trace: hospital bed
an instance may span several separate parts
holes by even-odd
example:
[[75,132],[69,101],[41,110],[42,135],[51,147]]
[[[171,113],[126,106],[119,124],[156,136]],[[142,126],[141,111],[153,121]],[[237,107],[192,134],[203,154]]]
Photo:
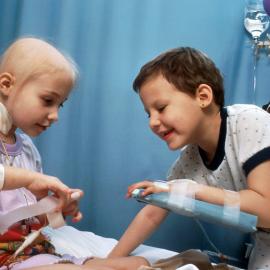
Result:
[[[45,234],[50,237],[52,243],[55,247],[57,253],[62,254],[68,253],[68,254],[79,257],[97,257],[106,258],[112,249],[117,243],[117,239],[103,237],[87,231],[80,231],[75,228],[71,226],[64,226],[57,229],[53,229],[50,227],[46,227],[44,231]],[[151,264],[161,259],[165,259],[174,256],[178,254],[177,252],[165,249],[159,248],[154,247],[146,245],[140,245],[131,255],[141,256],[146,258]],[[179,270],[198,270],[198,268],[192,265],[189,265],[185,267],[180,267]],[[243,269],[231,266],[231,270],[241,270]]]
[[[176,205],[170,205],[168,202],[168,194],[164,193],[152,194],[145,197],[141,197],[141,190],[134,192],[133,197],[140,202],[152,204],[169,210],[179,214],[191,216],[197,220],[203,220],[222,225],[232,227],[244,232],[254,232],[256,229],[257,217],[240,211],[237,218],[232,215],[236,214],[228,212],[224,214],[223,207],[196,200],[195,199],[191,202],[192,208],[177,207]],[[44,228],[44,233],[50,237],[52,243],[56,248],[56,252],[62,254],[66,253],[79,257],[83,256],[87,257],[92,256],[105,258],[116,244],[117,240],[115,239],[103,237],[87,231],[81,231],[69,226],[65,226],[55,230],[49,227]],[[174,256],[179,253],[167,249],[157,248],[146,245],[141,245],[131,254],[145,257],[151,264],[158,260]],[[208,252],[208,255],[214,255],[214,252]],[[232,269],[242,269],[231,266]],[[197,268],[188,268],[192,270]]]

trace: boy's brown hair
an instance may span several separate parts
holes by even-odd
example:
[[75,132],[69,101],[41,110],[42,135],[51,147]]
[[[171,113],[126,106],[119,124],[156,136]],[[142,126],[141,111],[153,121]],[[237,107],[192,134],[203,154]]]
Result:
[[212,89],[215,103],[220,107],[224,107],[224,92],[223,79],[219,70],[211,59],[201,52],[193,48],[187,47],[181,47],[169,51],[162,54],[152,60],[144,65],[135,79],[133,83],[133,88],[137,93],[143,85],[145,83],[149,80],[160,74],[170,83],[171,83],[180,91],[195,95],[196,90],[200,84],[208,84]]

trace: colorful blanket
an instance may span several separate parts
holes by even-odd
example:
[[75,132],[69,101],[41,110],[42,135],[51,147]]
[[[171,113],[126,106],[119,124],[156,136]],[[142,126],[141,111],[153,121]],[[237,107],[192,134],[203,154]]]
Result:
[[19,247],[20,247],[27,237],[31,232],[39,230],[42,226],[39,224],[35,224],[27,225],[24,223],[22,224],[17,224],[13,226],[6,232],[0,236],[0,266],[7,266],[15,262],[20,262],[25,260],[32,256],[39,254],[52,254],[57,255],[55,252],[54,246],[50,243],[48,238],[41,233],[39,235],[35,240],[20,253],[16,256],[13,255]]

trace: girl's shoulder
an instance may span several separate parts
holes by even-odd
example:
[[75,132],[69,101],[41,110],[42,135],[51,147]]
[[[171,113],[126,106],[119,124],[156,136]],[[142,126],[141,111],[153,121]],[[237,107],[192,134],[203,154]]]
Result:
[[24,133],[16,133],[16,137],[21,139],[21,140],[24,145],[34,146],[34,144],[31,138],[29,137],[31,136],[29,136]]
[[39,160],[41,159],[40,156],[39,152],[36,147],[32,139],[27,134],[23,133],[17,133],[16,135],[22,142],[23,151],[26,152],[30,153],[32,154],[34,158]]

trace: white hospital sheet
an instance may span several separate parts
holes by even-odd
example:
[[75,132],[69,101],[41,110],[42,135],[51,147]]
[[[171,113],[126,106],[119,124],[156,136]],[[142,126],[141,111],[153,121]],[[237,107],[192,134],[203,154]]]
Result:
[[[105,258],[116,244],[117,240],[110,238],[106,238],[87,231],[80,231],[75,228],[71,226],[64,226],[57,229],[53,229],[50,227],[46,227],[43,231],[50,239],[52,244],[55,246],[57,253],[62,254],[67,254],[72,255],[78,257],[86,257],[93,256],[98,257]],[[152,263],[162,258],[167,258],[173,256],[177,254],[176,252],[165,249],[157,248],[145,245],[141,245],[131,254],[145,257],[150,263]]]
[[[105,258],[117,243],[116,239],[103,237],[87,231],[81,231],[71,226],[64,226],[57,229],[53,229],[50,227],[45,227],[42,232],[50,238],[51,242],[56,248],[56,252],[62,255],[67,254],[72,255],[78,257],[96,257]],[[168,258],[179,253],[172,251],[166,249],[158,248],[146,245],[141,245],[131,254],[134,255],[141,256],[145,258],[152,264],[158,260]],[[198,268],[192,264],[188,264],[177,269],[178,270],[197,270]],[[232,267],[231,270],[244,270],[236,267]]]

